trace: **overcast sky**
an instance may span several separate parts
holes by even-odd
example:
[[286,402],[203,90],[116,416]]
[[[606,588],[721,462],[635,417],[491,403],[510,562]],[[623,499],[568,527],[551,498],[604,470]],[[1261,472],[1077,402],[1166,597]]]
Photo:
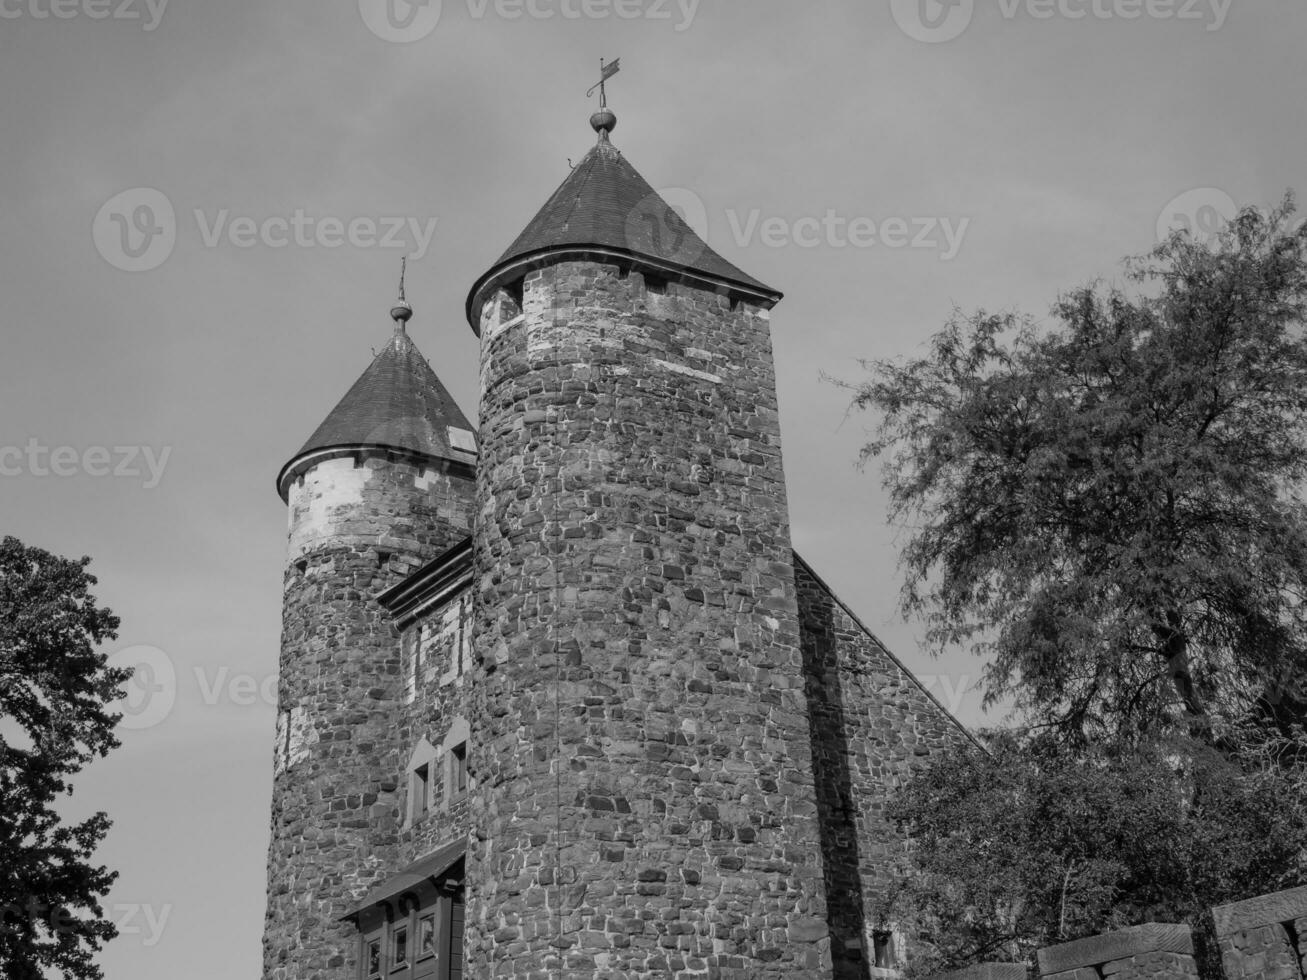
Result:
[[124,747],[82,775],[72,810],[108,809],[116,824],[99,856],[122,873],[107,904],[125,933],[102,956],[109,980],[250,977],[259,975],[274,708],[257,693],[275,687],[286,516],[273,477],[387,340],[400,255],[410,253],[411,334],[470,416],[476,409],[476,341],[462,314],[467,289],[509,243],[592,143],[586,94],[602,57],[623,59],[609,94],[620,121],[613,142],[735,264],[788,295],[772,315],[794,544],[862,618],[969,723],[985,723],[967,654],[934,661],[919,651],[918,626],[898,619],[895,539],[876,471],[855,468],[870,419],[846,416],[847,395],[821,376],[859,378],[858,359],[912,355],[958,306],[1046,313],[1059,290],[1120,273],[1120,258],[1149,249],[1161,219],[1204,227],[1237,204],[1269,204],[1304,184],[1303,61],[1307,9],[1294,0],[978,0],[846,0],[836,3],[746,0],[431,0],[425,8],[390,0],[285,0],[275,3],[119,0],[0,0],[0,294],[4,295],[0,428],[2,531],[67,556],[93,555],[101,599],[123,617],[117,650],[175,672],[175,696],[158,699],[123,732]]

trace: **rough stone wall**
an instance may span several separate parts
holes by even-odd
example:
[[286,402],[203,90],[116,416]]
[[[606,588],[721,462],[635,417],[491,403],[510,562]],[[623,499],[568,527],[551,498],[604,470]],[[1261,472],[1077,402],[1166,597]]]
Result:
[[399,636],[373,597],[464,537],[470,528],[471,488],[468,478],[399,459],[332,459],[312,469],[290,488],[290,558],[284,580],[283,627],[264,942],[264,977],[276,980],[351,978],[356,949],[355,931],[337,920],[376,881],[399,867],[398,835],[404,802],[402,748],[393,731],[401,702]]
[[1213,926],[1227,980],[1298,980],[1307,974],[1307,887],[1300,887],[1213,908]]
[[455,544],[470,532],[473,517],[472,472],[466,466],[434,460],[426,464],[406,459],[388,458],[382,454],[330,459],[318,464],[293,483],[288,494],[289,566],[312,553],[355,545],[375,547],[396,557],[399,579]]
[[1220,942],[1224,969],[1229,980],[1298,980],[1302,977],[1301,962],[1288,933],[1282,924],[1273,923],[1247,929],[1224,938]]
[[522,317],[503,294],[487,304],[482,327],[481,453],[475,545],[477,674],[473,694],[473,844],[469,866],[468,975],[493,978],[817,978],[831,975],[829,944],[768,318],[762,310],[673,283],[664,295],[647,293],[639,272],[623,277],[615,266],[568,261],[528,275]]
[[934,754],[970,739],[963,728],[835,597],[827,585],[801,560],[795,560],[805,678],[821,826],[821,840],[836,980],[867,978],[873,929],[892,927],[893,923],[875,921],[890,892],[892,865],[903,854],[904,840],[885,814],[893,792]]

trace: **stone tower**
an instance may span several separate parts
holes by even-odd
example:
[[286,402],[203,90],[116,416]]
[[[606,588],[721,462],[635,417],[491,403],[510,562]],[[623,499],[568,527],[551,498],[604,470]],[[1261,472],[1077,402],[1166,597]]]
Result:
[[604,111],[591,121],[600,139],[507,251],[473,286],[466,309],[481,342],[480,452],[473,547],[477,672],[472,693],[472,836],[467,867],[467,974],[495,978],[709,977],[731,980],[828,978],[832,968],[818,816],[768,314],[781,295],[714,254],[609,141],[616,118]]
[[473,511],[475,444],[473,429],[407,334],[406,325],[413,312],[400,293],[392,339],[276,479],[277,489],[289,508],[289,549],[284,581],[283,618],[264,952],[264,978],[286,980],[353,976],[357,944],[356,926],[340,921],[351,901],[396,865],[402,821],[402,744],[393,733],[403,709],[397,634],[388,615],[372,598],[469,534]]

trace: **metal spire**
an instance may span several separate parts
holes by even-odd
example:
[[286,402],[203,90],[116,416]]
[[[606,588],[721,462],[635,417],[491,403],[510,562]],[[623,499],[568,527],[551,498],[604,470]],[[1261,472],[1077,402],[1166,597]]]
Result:
[[401,258],[401,273],[399,284],[398,300],[389,313],[395,322],[397,332],[404,332],[407,321],[413,317],[413,309],[406,299],[405,286],[407,256]]
[[617,116],[608,108],[606,94],[606,81],[620,71],[620,58],[607,65],[601,57],[601,80],[588,91],[586,97],[591,97],[597,88],[600,93],[600,109],[591,116],[590,124],[598,134],[601,142],[606,142],[610,133],[616,128]]

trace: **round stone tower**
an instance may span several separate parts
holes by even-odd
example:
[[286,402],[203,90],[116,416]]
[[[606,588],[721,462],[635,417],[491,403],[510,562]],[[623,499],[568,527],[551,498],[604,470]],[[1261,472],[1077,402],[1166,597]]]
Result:
[[467,975],[501,978],[712,977],[728,980],[829,977],[831,965],[768,313],[781,296],[717,255],[625,160],[608,139],[617,117],[595,115],[599,141],[468,297],[468,318],[481,340],[480,454],[474,541],[477,670],[472,695],[472,843],[468,865]]
[[475,445],[472,427],[406,333],[411,309],[402,298],[392,311],[394,336],[299,452],[281,469],[276,487],[289,508],[289,549],[285,580],[263,973],[266,980],[354,980],[358,940],[355,926],[339,921],[351,904],[396,867],[403,787],[397,786],[404,748],[391,734],[401,701],[398,641],[386,613],[374,602],[377,594],[468,536],[473,512]]

